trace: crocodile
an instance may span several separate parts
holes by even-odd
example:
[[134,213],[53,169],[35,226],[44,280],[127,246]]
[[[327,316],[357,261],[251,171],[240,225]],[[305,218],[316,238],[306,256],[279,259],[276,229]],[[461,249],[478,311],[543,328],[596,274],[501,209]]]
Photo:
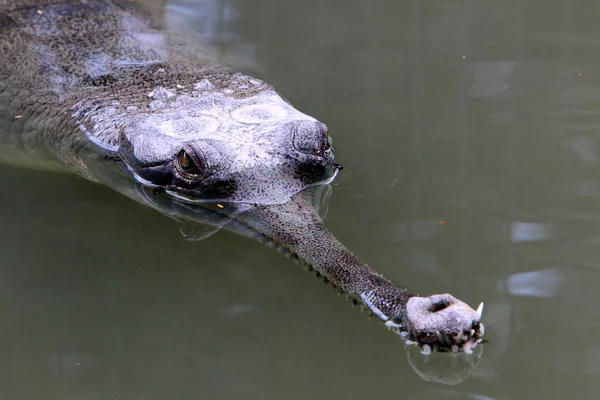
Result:
[[205,47],[190,32],[169,30],[164,21],[164,3],[133,0],[0,0],[0,161],[14,165],[67,171],[108,187],[179,222],[182,234],[193,240],[205,238],[222,228],[250,237],[279,250],[360,305],[409,343],[419,344],[422,352],[472,352],[472,348],[483,342],[482,305],[474,309],[447,293],[424,297],[394,283],[366,265],[329,232],[319,214],[317,196],[336,177],[341,166],[335,163],[331,137],[325,124],[295,108],[265,81],[219,64]]

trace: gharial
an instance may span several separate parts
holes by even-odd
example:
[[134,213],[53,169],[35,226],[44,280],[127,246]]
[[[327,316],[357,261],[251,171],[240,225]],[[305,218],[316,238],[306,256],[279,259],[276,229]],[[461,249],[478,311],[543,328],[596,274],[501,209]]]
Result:
[[[423,352],[440,351],[469,352],[483,340],[482,306],[475,310],[447,293],[423,298],[391,282],[364,264],[328,232],[305,190],[325,185],[334,179],[340,167],[335,163],[331,140],[326,125],[294,108],[265,82],[216,64],[191,37],[164,29],[164,21],[146,1],[126,0],[9,0],[0,2],[0,160],[8,163],[66,170],[105,185],[178,221],[189,235],[205,236],[223,227],[276,247],[371,311],[393,331],[422,346]],[[192,228],[199,222],[211,228],[203,231]]]

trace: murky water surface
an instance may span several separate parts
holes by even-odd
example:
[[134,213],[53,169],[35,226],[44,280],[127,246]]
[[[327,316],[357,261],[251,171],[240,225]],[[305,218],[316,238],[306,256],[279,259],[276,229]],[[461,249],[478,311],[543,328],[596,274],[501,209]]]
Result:
[[[593,1],[416,1],[280,0],[244,1],[169,1],[169,22],[175,28],[182,21],[192,22],[200,38],[212,42],[227,62],[268,80],[299,108],[329,124],[339,160],[347,168],[335,183],[326,224],[355,253],[386,276],[424,294],[447,291],[474,305],[484,300],[487,343],[482,357],[467,379],[437,356],[425,363],[416,353],[407,355],[400,339],[368,319],[292,262],[248,239],[224,231],[202,242],[184,242],[174,222],[105,188],[72,176],[0,167],[0,397],[15,399],[196,399],[357,399],[361,398],[410,399],[560,399],[578,392],[578,399],[596,399],[600,388],[600,251],[600,173],[598,151],[600,132],[600,10]],[[456,385],[435,384],[421,378],[410,365],[429,367],[432,376],[457,374]]]

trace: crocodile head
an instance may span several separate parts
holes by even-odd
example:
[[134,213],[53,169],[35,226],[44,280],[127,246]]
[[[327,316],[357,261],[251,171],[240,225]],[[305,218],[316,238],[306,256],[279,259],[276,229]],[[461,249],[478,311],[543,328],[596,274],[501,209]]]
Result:
[[120,137],[119,154],[135,178],[139,181],[188,202],[214,201],[253,204],[271,204],[283,202],[309,186],[330,181],[334,178],[339,168],[334,163],[331,139],[324,124],[296,110],[273,91],[267,90],[250,97],[225,96],[221,93],[209,93],[199,96],[176,96],[165,106],[150,113],[139,113],[123,130]]
[[[195,240],[206,238],[223,227],[250,237],[277,249],[300,263],[320,278],[348,296],[353,302],[369,309],[393,331],[423,347],[423,351],[469,351],[482,340],[481,310],[475,311],[450,295],[439,295],[423,298],[398,286],[380,275],[359,260],[328,231],[317,211],[316,202],[306,197],[333,180],[341,167],[335,164],[331,139],[324,124],[297,110],[269,88],[248,96],[206,91],[190,94],[162,88],[151,91],[151,103],[121,122],[117,145],[111,148],[120,176],[133,185],[133,190],[105,175],[88,160],[88,167],[104,183],[178,221],[182,232],[188,239]],[[200,81],[199,85],[206,89],[210,83]]]

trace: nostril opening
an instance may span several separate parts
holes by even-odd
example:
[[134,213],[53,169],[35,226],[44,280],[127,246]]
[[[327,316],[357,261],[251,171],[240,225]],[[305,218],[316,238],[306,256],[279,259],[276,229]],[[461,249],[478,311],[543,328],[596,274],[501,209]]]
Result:
[[433,313],[441,311],[445,309],[450,305],[449,302],[445,301],[446,300],[442,300],[432,304],[430,308],[429,306],[429,311]]
[[302,153],[307,154],[323,156],[323,154],[331,152],[332,143],[327,131],[327,127],[323,124],[317,121],[302,120],[296,123],[292,128],[292,138],[293,144],[296,150]]

